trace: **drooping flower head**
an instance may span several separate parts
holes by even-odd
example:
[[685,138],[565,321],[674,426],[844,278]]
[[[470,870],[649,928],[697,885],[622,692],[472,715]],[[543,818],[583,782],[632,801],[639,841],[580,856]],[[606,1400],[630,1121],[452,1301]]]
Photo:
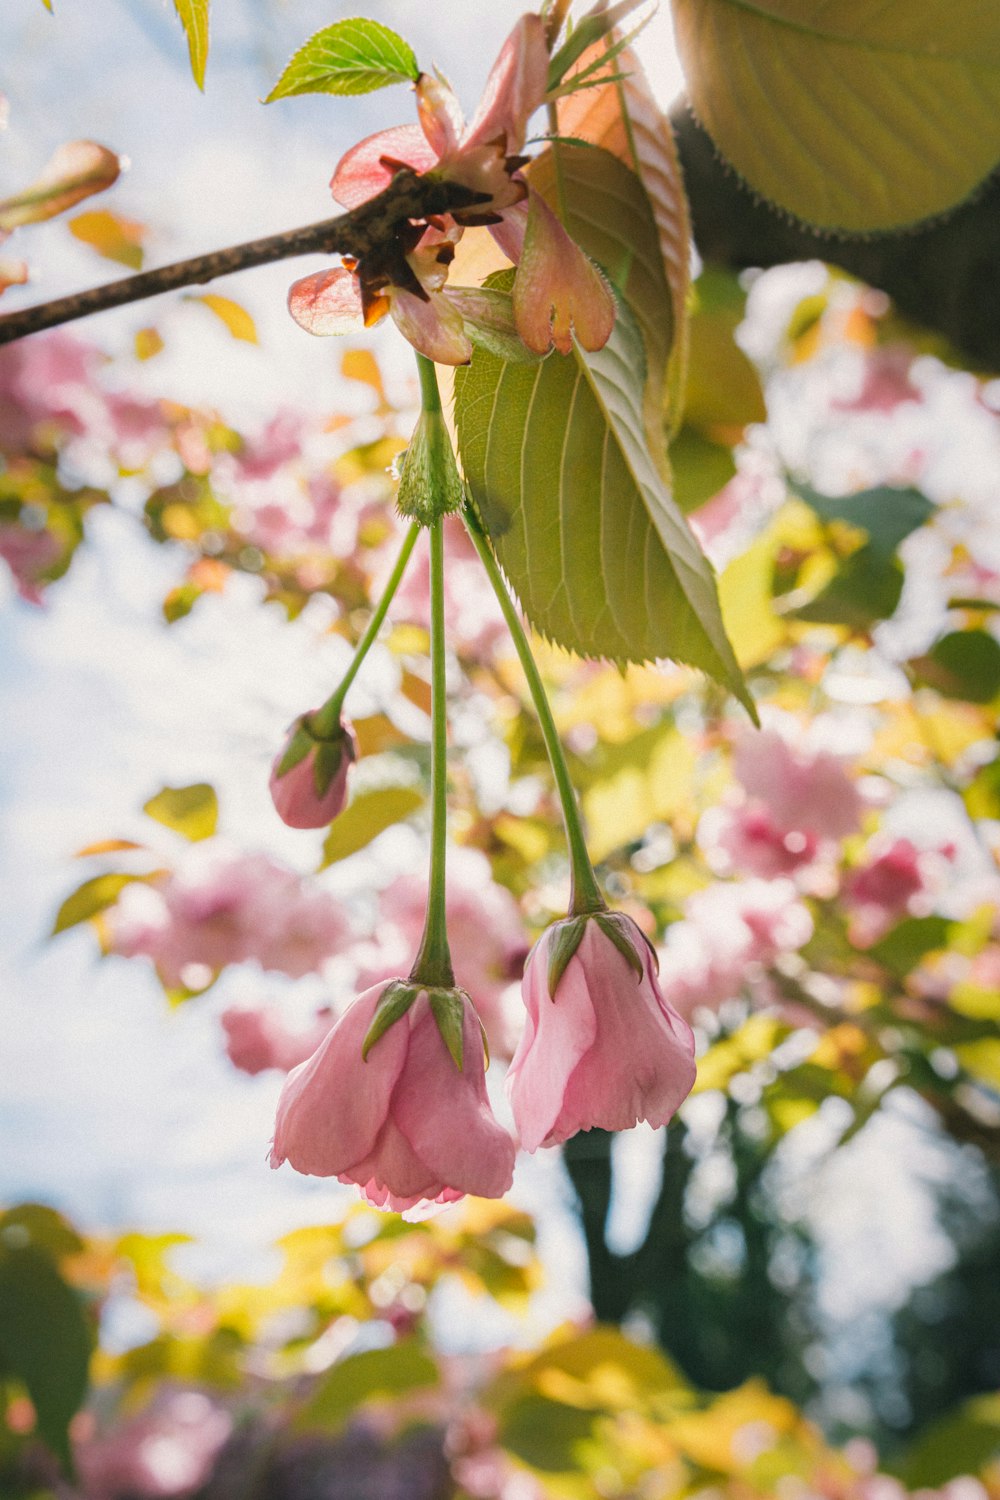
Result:
[[554,343],[561,353],[569,353],[572,327],[584,349],[600,349],[610,336],[615,316],[613,299],[604,279],[521,174],[528,159],[522,155],[529,119],[546,97],[549,67],[548,40],[540,15],[522,15],[505,42],[489,76],[480,105],[468,127],[450,85],[437,74],[421,73],[415,85],[419,125],[393,127],[364,139],[344,154],[331,179],[332,196],[347,209],[356,208],[385,189],[402,167],[466,188],[474,202],[426,222],[412,222],[384,252],[300,279],[289,291],[289,309],[300,325],[316,335],[348,332],[361,318],[368,327],[388,313],[415,348],[436,362],[459,365],[471,359],[472,345],[465,324],[477,311],[469,292],[445,286],[455,247],[466,227],[487,225],[509,259],[526,262],[515,279],[513,313],[517,333],[530,350],[543,355]]
[[525,1029],[507,1076],[507,1087],[522,1143],[527,1150],[558,1144],[579,1131],[597,1127],[614,1131],[628,1129],[644,1120],[657,1127],[667,1122],[688,1094],[695,1079],[694,1042],[690,1028],[664,998],[657,979],[655,954],[636,924],[622,913],[605,912],[569,918],[548,928],[532,951],[525,970],[523,993],[527,1014]]
[[357,738],[349,721],[342,719],[336,732],[329,737],[317,734],[312,715],[304,714],[293,723],[287,735],[285,745],[273,764],[268,787],[276,810],[287,826],[299,829],[325,828],[343,810],[347,799],[347,781],[350,768],[358,756]]
[[511,1185],[515,1146],[491,1112],[485,1085],[485,1057],[481,1027],[469,997],[462,990],[424,987],[402,979],[387,986],[384,981],[363,992],[343,1015],[311,1058],[289,1074],[279,1099],[271,1161],[275,1168],[287,1160],[300,1172],[356,1184],[372,1205],[418,1217],[430,1207],[456,1201],[467,1193],[499,1198]]

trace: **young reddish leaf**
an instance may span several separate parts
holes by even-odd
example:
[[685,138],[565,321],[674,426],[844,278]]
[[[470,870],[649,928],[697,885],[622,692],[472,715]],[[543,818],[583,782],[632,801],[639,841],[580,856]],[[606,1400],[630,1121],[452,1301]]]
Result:
[[[625,163],[638,176],[648,200],[657,235],[665,278],[669,289],[672,321],[664,369],[650,368],[651,385],[660,382],[661,411],[665,406],[671,433],[679,426],[687,355],[687,306],[690,284],[691,232],[688,205],[670,122],[656,102],[637,56],[627,49],[615,59],[615,68],[627,76],[617,82],[608,82],[565,97],[557,105],[560,132],[599,145]],[[581,58],[581,67],[588,67],[610,43],[605,40]],[[654,387],[649,393],[654,401],[658,394]],[[658,351],[649,349],[651,363]]]
[[107,189],[118,179],[122,164],[116,154],[98,143],[86,140],[78,140],[60,146],[35,182],[20,193],[0,202],[0,230],[9,231],[20,226],[53,218],[87,197]]
[[74,857],[79,858],[91,857],[100,854],[113,852],[134,851],[146,847],[141,844],[131,840],[116,838],[110,838],[94,842],[76,851]]
[[203,90],[205,73],[209,47],[209,0],[174,0],[175,9],[183,25],[187,39],[192,76],[198,87]]
[[147,233],[146,226],[140,222],[113,213],[107,210],[92,210],[77,215],[69,223],[69,229],[74,236],[106,258],[123,264],[134,270],[142,269],[143,257],[142,243]]
[[0,296],[9,286],[26,284],[29,279],[29,271],[26,262],[7,259],[0,259]]
[[234,338],[254,344],[258,342],[256,328],[253,318],[241,304],[229,298],[213,293],[187,296],[184,300],[202,303],[220,319]]
[[348,18],[316,33],[292,57],[278,82],[265,99],[265,103],[284,97],[313,92],[322,92],[340,95],[360,95],[395,83],[415,82],[421,73],[412,50],[402,37],[379,22],[365,18]]
[[166,787],[144,804],[143,811],[149,816],[194,842],[210,837],[215,833],[218,820],[218,801],[214,788],[206,782],[178,788]]

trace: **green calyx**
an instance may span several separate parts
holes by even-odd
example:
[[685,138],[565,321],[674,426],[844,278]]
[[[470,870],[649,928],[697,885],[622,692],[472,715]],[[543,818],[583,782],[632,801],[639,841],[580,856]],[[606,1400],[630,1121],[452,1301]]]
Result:
[[[370,1025],[362,1045],[362,1059],[366,1060],[371,1049],[390,1027],[403,1017],[421,994],[426,994],[432,1015],[448,1052],[460,1072],[464,1063],[464,1031],[465,1007],[472,1004],[468,993],[457,987],[432,987],[401,979],[390,982],[380,996]],[[488,1064],[489,1056],[485,1033],[480,1022],[483,1038],[484,1052]]]
[[397,508],[400,514],[414,519],[423,525],[430,526],[444,515],[458,510],[464,501],[464,489],[458,470],[449,434],[441,411],[425,409],[421,413],[403,461],[397,498]]
[[314,752],[313,777],[317,796],[321,798],[326,794],[345,757],[352,762],[355,758],[354,743],[339,722],[333,735],[323,735],[316,732],[313,715],[302,715],[277,767],[278,778],[284,776]]
[[601,931],[623,955],[640,981],[645,972],[642,957],[636,946],[636,934],[645,942],[658,966],[655,950],[635,923],[623,913],[604,910],[570,917],[554,924],[550,941],[547,979],[549,998],[554,1001],[558,987],[571,960],[578,950],[588,921],[596,922]]

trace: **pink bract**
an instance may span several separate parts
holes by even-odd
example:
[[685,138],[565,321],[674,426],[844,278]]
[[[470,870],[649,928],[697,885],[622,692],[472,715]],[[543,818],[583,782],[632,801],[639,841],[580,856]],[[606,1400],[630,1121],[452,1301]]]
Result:
[[512,1181],[515,1146],[492,1114],[485,1088],[485,1059],[480,1026],[471,1002],[463,996],[463,1066],[459,1070],[443,1040],[425,992],[378,1038],[363,1061],[362,1048],[384,989],[385,982],[370,987],[350,1006],[312,1057],[289,1075],[279,1099],[271,1161],[274,1168],[288,1160],[297,1171],[356,1184],[371,1205],[418,1217],[432,1205],[458,1201],[466,1192],[487,1197],[501,1197]]
[[524,1031],[507,1076],[507,1087],[522,1143],[528,1151],[560,1143],[578,1131],[590,1129],[625,1130],[644,1120],[657,1127],[666,1123],[689,1093],[695,1079],[694,1042],[689,1026],[666,1001],[659,987],[653,955],[637,926],[616,913],[616,920],[628,924],[642,969],[641,976],[594,918],[587,919],[580,942],[552,995],[549,985],[549,963],[561,923],[549,928],[529,955],[522,989],[527,1013]]

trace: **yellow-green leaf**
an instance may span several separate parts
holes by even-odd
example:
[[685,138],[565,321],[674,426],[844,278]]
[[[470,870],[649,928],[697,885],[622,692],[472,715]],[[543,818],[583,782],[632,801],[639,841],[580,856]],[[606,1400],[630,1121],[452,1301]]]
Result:
[[723,155],[756,191],[812,225],[856,232],[890,228],[939,214],[964,200],[1000,160],[1000,7],[977,0],[909,0],[894,5],[864,0],[673,0],[676,40],[685,68],[693,108]]
[[214,788],[205,782],[178,788],[166,787],[144,804],[144,813],[194,842],[210,837],[215,833],[218,820],[218,801]]
[[315,34],[292,57],[278,82],[266,98],[266,102],[293,95],[316,92],[344,95],[360,95],[395,83],[416,81],[420,72],[414,53],[402,37],[379,22],[366,18],[347,18]]
[[204,89],[204,80],[209,47],[209,0],[174,0],[175,9],[182,23],[187,39],[192,76],[200,89]]
[[621,304],[609,344],[597,354],[552,355],[535,366],[503,362],[481,349],[456,378],[456,422],[465,473],[499,559],[534,628],[555,642],[584,656],[636,662],[670,657],[708,671],[747,703],[746,689],[722,626],[712,573],[650,453],[642,415],[644,349],[637,324]]
[[146,236],[146,226],[138,221],[118,215],[106,210],[93,210],[75,216],[69,223],[70,233],[103,256],[137,270],[141,269],[144,259],[142,244]]
[[213,293],[190,295],[184,300],[204,304],[222,322],[234,338],[254,344],[258,342],[255,323],[249,312],[235,300]]
[[124,887],[144,877],[131,874],[114,872],[97,876],[83,883],[61,904],[52,929],[52,936],[90,919],[114,904]]
[[323,867],[345,858],[364,847],[388,827],[409,817],[420,807],[424,799],[421,791],[414,786],[387,786],[358,793],[347,808],[334,820],[323,846]]

